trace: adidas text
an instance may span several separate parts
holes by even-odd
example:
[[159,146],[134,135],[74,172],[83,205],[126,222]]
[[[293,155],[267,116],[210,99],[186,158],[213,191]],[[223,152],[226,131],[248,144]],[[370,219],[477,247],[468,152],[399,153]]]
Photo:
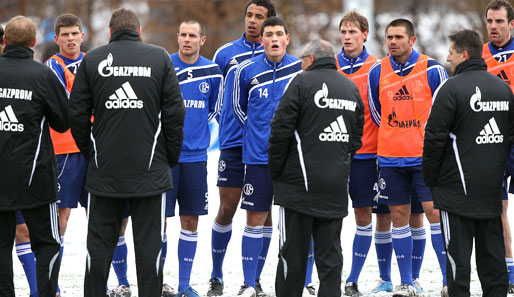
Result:
[[480,135],[476,137],[476,143],[479,144],[486,144],[503,143],[503,136],[496,122],[494,117],[492,117],[485,125],[483,129],[480,131]]
[[[319,134],[319,140],[323,142],[329,141],[330,142],[349,142],[349,135],[347,131],[343,118],[341,114],[336,120],[332,122],[329,126],[325,128],[323,132]],[[325,87],[325,84],[322,85]]]
[[20,123],[19,122],[17,118],[11,105],[10,105],[4,108],[4,110],[0,112],[0,131],[13,132],[23,132],[24,130],[24,125]]
[[476,141],[477,144],[486,144],[503,143],[503,135],[484,135],[482,136],[477,136]]
[[105,103],[106,108],[111,109],[121,109],[119,108],[128,109],[142,109],[143,107],[143,101],[139,100],[121,99],[116,99],[112,100],[106,101],[106,105]]
[[129,82],[125,82],[121,87],[116,90],[114,94],[112,94],[106,102],[105,105],[107,109],[143,109],[143,101],[138,99],[138,98],[134,91]]
[[24,124],[5,122],[0,122],[0,131],[13,132],[23,132],[24,130]]
[[332,142],[349,142],[349,134],[345,134],[340,132],[331,132],[329,133],[321,133],[319,136],[319,140],[325,142],[327,141]]

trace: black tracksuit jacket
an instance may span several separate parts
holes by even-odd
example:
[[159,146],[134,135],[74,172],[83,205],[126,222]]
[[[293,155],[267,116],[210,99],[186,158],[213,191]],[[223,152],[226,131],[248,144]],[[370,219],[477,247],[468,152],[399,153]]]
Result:
[[274,195],[275,203],[303,214],[330,219],[344,218],[348,213],[348,179],[352,156],[360,148],[364,119],[364,107],[357,88],[355,84],[338,72],[335,63],[335,58],[318,58],[305,72],[297,75],[287,88],[279,104],[271,123],[271,132],[269,140],[269,168],[274,184]]
[[514,96],[508,85],[502,80],[487,72],[485,63],[482,58],[465,61],[456,67],[456,75],[443,84],[434,97],[434,102],[425,132],[422,166],[423,177],[426,185],[431,188],[435,207],[465,217],[477,219],[486,219],[500,216],[502,211],[501,191],[508,153],[514,139]]
[[63,132],[68,129],[66,110],[68,102],[64,89],[55,74],[46,66],[33,60],[33,50],[20,46],[8,45],[0,58],[0,189],[0,211],[10,211],[37,207],[57,201],[57,166],[49,130],[49,125],[56,131]]
[[[86,189],[93,194],[99,196],[128,198],[154,196],[172,189],[171,167],[178,163],[183,136],[183,125],[185,110],[174,68],[168,54],[163,48],[142,43],[137,33],[129,30],[122,30],[114,33],[109,44],[90,51],[83,60],[76,76],[71,95],[70,122],[72,134],[79,148],[89,161]],[[94,115],[93,124],[89,119]]]

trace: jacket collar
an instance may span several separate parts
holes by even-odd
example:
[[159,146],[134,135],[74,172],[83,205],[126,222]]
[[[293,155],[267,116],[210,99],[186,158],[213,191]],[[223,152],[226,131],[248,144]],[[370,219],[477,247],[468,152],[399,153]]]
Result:
[[353,58],[347,55],[346,54],[344,51],[344,47],[342,48],[341,53],[342,58],[348,63],[358,63],[358,62],[366,60],[369,55],[364,45],[363,50],[357,57]]
[[478,58],[474,59],[471,59],[463,62],[458,65],[457,66],[455,70],[455,75],[465,72],[473,70],[487,70],[487,66],[483,58]]
[[261,44],[257,42],[255,43],[252,42],[247,40],[245,37],[245,33],[243,33],[241,39],[240,39],[242,44],[248,48],[251,49],[256,49],[260,47],[261,45]]
[[111,37],[109,42],[124,40],[139,41],[140,41],[140,37],[138,33],[132,30],[121,30],[114,32]]
[[306,71],[310,71],[316,69],[337,69],[336,65],[335,58],[331,57],[322,57],[324,58],[320,58],[316,59],[312,65],[308,67]]
[[281,67],[283,63],[288,55],[287,53],[286,53],[280,62],[273,62],[268,59],[265,53],[262,55],[264,58],[264,62],[271,67],[275,67],[277,68]]
[[4,50],[2,56],[7,57],[19,58],[24,59],[33,59],[34,54],[33,50],[27,47],[15,45],[7,45]]
[[389,56],[390,62],[391,60],[391,66],[392,64],[394,70],[403,69],[404,69],[416,63],[420,55],[415,49],[412,49],[412,52],[406,62],[402,63],[397,62],[392,56]]

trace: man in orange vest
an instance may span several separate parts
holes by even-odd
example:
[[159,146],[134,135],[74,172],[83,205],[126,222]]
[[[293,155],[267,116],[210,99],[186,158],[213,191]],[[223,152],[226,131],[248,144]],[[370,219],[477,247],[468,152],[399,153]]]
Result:
[[415,196],[422,204],[425,213],[431,225],[432,241],[443,275],[443,287],[446,287],[446,260],[441,233],[439,211],[433,208],[433,202],[429,188],[424,184],[421,174],[421,163],[424,129],[432,104],[432,97],[436,90],[448,77],[446,72],[440,63],[429,57],[419,53],[413,49],[416,39],[413,23],[405,19],[396,19],[387,25],[385,32],[386,44],[389,56],[376,63],[369,71],[369,106],[372,119],[379,128],[377,152],[379,169],[378,194],[379,203],[389,205],[393,224],[392,233],[392,240],[401,276],[401,284],[394,289],[393,296],[415,296],[422,292],[421,286],[414,288],[412,268],[413,235],[409,223],[411,212],[411,200]]
[[[483,57],[487,65],[487,71],[504,80],[514,91],[514,84],[511,80],[514,75],[514,58],[512,54],[514,50],[514,46],[513,39],[510,32],[514,27],[514,10],[510,3],[504,0],[496,0],[489,3],[486,10],[486,14],[487,30],[490,41],[483,45]],[[503,209],[501,217],[503,229],[505,249],[506,252],[505,257],[507,265],[509,277],[509,293],[514,293],[514,261],[512,253],[512,238],[507,214],[508,204],[508,195],[506,190],[503,196]],[[514,188],[511,177],[511,185],[508,190],[514,194]],[[512,176],[512,172],[508,170],[508,174]]]
[[[87,161],[76,145],[69,129],[65,134],[50,130],[59,169],[58,174],[58,192],[59,198],[58,205],[61,242],[61,258],[64,244],[64,236],[72,208],[77,208],[78,202],[87,209],[88,194],[84,187],[87,170]],[[57,76],[63,85],[69,98],[77,70],[81,63],[85,53],[81,52],[81,45],[84,39],[80,18],[72,14],[63,14],[57,18],[54,26],[55,34],[54,39],[59,48],[59,52],[48,59],[45,64],[50,67]],[[118,279],[119,286],[110,292],[111,296],[131,296],[130,287],[127,277],[127,248],[124,235],[128,219],[124,218],[119,240],[112,263]]]
[[392,250],[391,235],[391,222],[388,208],[384,205],[377,205],[374,199],[378,191],[377,185],[378,173],[376,162],[378,127],[372,122],[369,110],[367,90],[369,69],[376,63],[377,57],[369,53],[364,45],[367,39],[369,26],[366,17],[351,9],[341,20],[339,26],[342,49],[336,56],[338,71],[353,81],[357,86],[365,107],[364,114],[365,121],[361,148],[357,151],[352,161],[349,184],[349,192],[354,210],[357,228],[354,239],[353,245],[351,270],[346,282],[344,295],[354,297],[363,295],[358,291],[358,279],[371,245],[372,235],[372,212],[377,213],[377,230],[375,234],[375,243],[381,279],[374,292],[385,291],[392,291],[390,268]]

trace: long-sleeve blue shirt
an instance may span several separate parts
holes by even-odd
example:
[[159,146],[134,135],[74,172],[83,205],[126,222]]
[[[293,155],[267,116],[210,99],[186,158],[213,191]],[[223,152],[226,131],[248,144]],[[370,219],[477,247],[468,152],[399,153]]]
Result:
[[253,43],[247,40],[243,34],[241,38],[232,42],[226,44],[219,48],[214,55],[213,60],[221,69],[225,78],[225,83],[222,108],[218,121],[219,123],[219,144],[221,150],[236,147],[242,146],[242,142],[243,132],[234,115],[232,102],[233,86],[233,80],[234,72],[239,64],[248,59],[262,54],[264,50],[260,43]]
[[297,58],[286,54],[280,62],[276,63],[271,62],[265,55],[263,55],[250,59],[240,64],[236,70],[234,77],[233,96],[233,106],[234,112],[243,130],[243,163],[248,164],[268,164],[268,156],[267,151],[270,132],[270,123],[279,102],[286,88],[290,81],[297,73],[301,72],[301,61]]

